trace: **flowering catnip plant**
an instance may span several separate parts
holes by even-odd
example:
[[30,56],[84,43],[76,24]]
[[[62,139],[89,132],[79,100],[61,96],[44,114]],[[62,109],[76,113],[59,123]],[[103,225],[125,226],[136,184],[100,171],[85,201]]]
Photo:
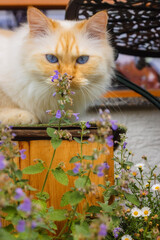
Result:
[[[4,240],[8,239],[15,240],[47,240],[51,239],[64,240],[111,240],[115,239],[120,240],[148,240],[146,239],[157,240],[160,238],[160,174],[156,175],[155,171],[157,167],[151,168],[148,164],[147,159],[144,155],[141,163],[134,165],[132,153],[128,151],[126,138],[122,134],[119,143],[119,149],[114,156],[115,166],[114,186],[106,177],[110,168],[106,161],[97,165],[97,160],[100,156],[108,154],[108,148],[114,146],[114,140],[113,131],[118,130],[117,121],[111,119],[108,110],[99,109],[99,119],[95,121],[97,128],[96,134],[91,134],[87,142],[83,140],[86,135],[92,126],[91,122],[80,122],[79,125],[81,129],[79,132],[80,138],[73,138],[79,145],[80,151],[68,161],[72,164],[70,170],[66,171],[63,167],[63,163],[59,163],[56,168],[51,168],[57,148],[61,145],[63,139],[67,139],[72,140],[72,136],[68,131],[60,127],[65,123],[69,124],[72,117],[75,121],[79,120],[79,113],[75,113],[68,107],[73,104],[72,95],[76,94],[70,88],[71,78],[66,74],[62,77],[57,70],[51,78],[51,82],[56,85],[56,90],[53,94],[53,98],[57,98],[57,110],[48,110],[46,114],[51,114],[51,123],[56,122],[58,128],[48,127],[47,132],[51,139],[51,143],[54,149],[52,159],[48,168],[42,160],[38,159],[36,164],[20,170],[13,159],[20,156],[22,161],[26,160],[25,149],[18,150],[16,143],[12,141],[15,136],[12,132],[12,127],[0,125],[0,134],[1,138],[0,143],[0,240]],[[73,185],[69,191],[64,192],[60,204],[62,209],[54,209],[52,206],[48,207],[46,203],[49,198],[49,194],[44,191],[45,185],[48,179],[48,174],[53,174],[54,178],[63,185],[67,186],[69,182],[69,178],[74,178]],[[45,170],[47,170],[43,183],[42,189],[35,189],[29,185],[28,180],[23,178],[23,174],[36,174],[41,173]],[[88,196],[96,195],[98,187],[103,188],[103,201],[98,200],[92,205],[88,200]],[[98,144],[89,156],[84,155],[84,145],[89,142]],[[91,181],[91,175],[95,174],[98,178],[105,178],[104,183],[99,186]],[[63,222],[63,228],[56,234],[57,226],[57,222]],[[79,213],[78,208],[79,203],[83,203],[83,211]],[[28,192],[37,191],[35,197],[29,196]],[[4,225],[4,220],[9,222]],[[150,171],[146,171],[148,165]]]

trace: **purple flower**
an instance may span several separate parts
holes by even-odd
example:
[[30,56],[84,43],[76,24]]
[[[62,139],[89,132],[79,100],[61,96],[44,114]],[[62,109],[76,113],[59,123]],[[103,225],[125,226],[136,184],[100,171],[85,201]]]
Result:
[[23,159],[23,161],[26,157],[27,156],[23,153],[27,150],[26,149],[23,149],[19,150],[19,151],[21,155],[21,159]]
[[99,231],[98,236],[103,237],[105,237],[107,234],[107,229],[106,224],[102,223],[100,226],[100,230]]
[[110,110],[109,109],[105,109],[105,112],[109,114],[110,114]]
[[113,130],[117,130],[118,127],[116,123],[117,123],[117,120],[110,120],[111,126]]
[[0,141],[0,146],[3,145],[4,141]]
[[31,224],[31,228],[34,229],[36,226],[37,228],[37,224],[36,221],[33,220]]
[[6,165],[5,161],[5,157],[1,154],[0,155],[0,170],[3,170],[4,169]]
[[51,113],[52,110],[46,110],[46,114],[47,112],[48,114]]
[[31,211],[31,202],[29,198],[25,198],[23,203],[20,204],[17,209],[25,212],[30,213]]
[[25,196],[25,194],[21,188],[18,188],[15,190],[16,194],[14,197],[17,201],[18,200],[23,197]]
[[100,169],[97,173],[97,176],[100,177],[104,176],[104,172],[101,170]]
[[86,123],[87,124],[85,124],[87,128],[90,128],[91,126],[88,120]]
[[119,238],[118,237],[119,232],[122,230],[120,227],[116,227],[113,231],[113,234],[115,238]]
[[62,118],[61,117],[61,110],[57,110],[56,116],[54,116],[58,119]]
[[105,139],[108,146],[111,147],[113,146],[113,135],[108,136],[106,139]]
[[123,149],[125,149],[127,144],[127,142],[124,142],[123,145]]
[[105,162],[101,165],[105,166],[103,167],[108,170],[110,167],[107,162]]
[[75,169],[74,167],[73,171],[75,174],[79,173],[80,167],[81,167],[81,163],[75,163]]
[[18,223],[17,227],[17,231],[20,232],[24,232],[25,231],[25,227],[26,225],[25,220],[20,220]]
[[73,91],[71,91],[71,94],[74,95],[76,93]]
[[12,136],[13,138],[17,136],[16,135],[15,133],[12,133]]
[[55,75],[51,76],[51,80],[53,83],[56,78],[56,81],[59,77],[59,73],[56,69],[54,72],[55,72]]
[[79,119],[78,115],[81,113],[73,113],[74,117],[75,116],[77,122]]
[[52,96],[55,97],[56,96],[56,92],[54,92]]

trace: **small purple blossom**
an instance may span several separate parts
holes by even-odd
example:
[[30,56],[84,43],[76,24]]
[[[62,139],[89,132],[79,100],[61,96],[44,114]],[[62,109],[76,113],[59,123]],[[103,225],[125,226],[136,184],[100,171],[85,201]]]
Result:
[[19,151],[21,156],[21,160],[22,158],[23,160],[26,159],[26,154],[23,153],[27,150],[26,149],[22,149],[20,150]]
[[20,204],[17,209],[23,211],[27,213],[30,213],[31,211],[31,200],[30,199],[26,197],[23,202],[23,203]]
[[78,115],[81,113],[73,113],[74,117],[75,116],[77,122],[79,119]]
[[12,133],[12,136],[13,138],[17,136],[16,135],[15,133]]
[[71,91],[71,94],[74,95],[76,93],[73,91]]
[[102,223],[100,226],[100,230],[99,231],[98,236],[103,237],[105,237],[107,234],[107,229],[106,224]]
[[33,229],[37,227],[37,225],[36,221],[33,220],[31,224],[31,228]]
[[109,135],[111,136],[108,136],[105,140],[108,146],[111,147],[113,146],[113,135]]
[[116,227],[113,231],[114,238],[118,238],[118,235],[120,231],[121,231],[123,230],[119,227]]
[[75,174],[79,173],[80,167],[81,167],[81,163],[75,163],[75,169],[74,167],[73,171]]
[[90,128],[91,126],[88,120],[86,123],[87,124],[85,124],[87,128]]
[[56,116],[54,116],[58,119],[62,118],[61,117],[61,110],[57,110]]
[[103,167],[108,170],[110,167],[107,162],[105,162],[101,165],[105,166]]
[[109,114],[110,114],[110,110],[109,109],[105,109],[105,112]]
[[123,149],[125,149],[127,144],[127,142],[124,142],[123,145]]
[[0,141],[0,146],[4,144],[4,141]]
[[56,92],[54,92],[52,96],[55,97],[56,96]]
[[48,114],[52,112],[52,110],[46,110],[46,114],[47,112]]
[[3,170],[4,169],[6,165],[5,161],[5,157],[1,154],[0,155],[0,170]]
[[20,220],[18,223],[17,227],[17,231],[20,232],[24,232],[25,230],[26,225],[25,220]]
[[18,188],[15,190],[16,194],[14,197],[14,199],[18,200],[23,197],[25,196],[25,194],[21,188]]
[[56,69],[54,72],[56,73],[52,76],[51,75],[51,80],[53,83],[56,78],[56,81],[59,77],[59,73]]
[[111,126],[113,130],[117,130],[118,127],[116,123],[117,123],[117,120],[110,120]]

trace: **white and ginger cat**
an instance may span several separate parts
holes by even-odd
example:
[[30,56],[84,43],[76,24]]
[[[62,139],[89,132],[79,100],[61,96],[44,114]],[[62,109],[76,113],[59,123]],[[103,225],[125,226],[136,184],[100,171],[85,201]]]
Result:
[[56,69],[62,74],[67,73],[73,77],[71,87],[76,93],[74,96],[74,104],[73,108],[74,112],[83,113],[89,103],[103,94],[106,90],[106,84],[110,85],[110,80],[113,72],[114,62],[113,50],[110,45],[106,31],[107,19],[107,13],[103,11],[96,14],[87,20],[78,21],[55,21],[48,18],[40,11],[33,7],[29,7],[27,13],[28,23],[22,26],[14,32],[6,30],[0,30],[0,122],[7,124],[22,124],[47,123],[50,116],[46,114],[46,110],[56,108],[56,97],[53,97],[54,87],[50,82],[50,75],[51,77]]

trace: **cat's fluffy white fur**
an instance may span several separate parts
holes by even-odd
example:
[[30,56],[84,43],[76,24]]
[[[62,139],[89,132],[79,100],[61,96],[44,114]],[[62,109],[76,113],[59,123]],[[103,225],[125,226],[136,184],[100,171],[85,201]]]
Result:
[[[56,103],[57,99],[52,96],[54,89],[49,82],[48,76],[43,74],[41,76],[40,68],[32,58],[35,55],[39,52],[44,54],[53,52],[59,38],[58,36],[59,32],[58,31],[56,36],[50,35],[43,37],[42,36],[38,37],[30,44],[26,45],[26,39],[30,31],[29,25],[25,24],[14,32],[6,32],[0,31],[0,121],[6,124],[29,124],[41,122],[43,123],[48,122],[50,116],[46,114],[46,110],[55,109],[57,104]],[[99,42],[95,39],[83,40],[81,33],[76,32],[76,39],[79,49],[80,55],[96,55],[100,57],[101,63],[97,65],[97,69],[95,69],[95,73],[88,79],[83,78],[80,87],[82,90],[77,89],[74,98],[74,111],[82,113],[86,110],[87,105],[94,99],[99,97],[105,91],[106,83],[110,83],[110,79],[113,72],[114,61],[113,60],[113,51],[108,42],[102,47],[99,46]],[[72,32],[72,28],[78,23],[73,21],[58,21],[62,28]],[[88,91],[84,89],[88,87]]]

